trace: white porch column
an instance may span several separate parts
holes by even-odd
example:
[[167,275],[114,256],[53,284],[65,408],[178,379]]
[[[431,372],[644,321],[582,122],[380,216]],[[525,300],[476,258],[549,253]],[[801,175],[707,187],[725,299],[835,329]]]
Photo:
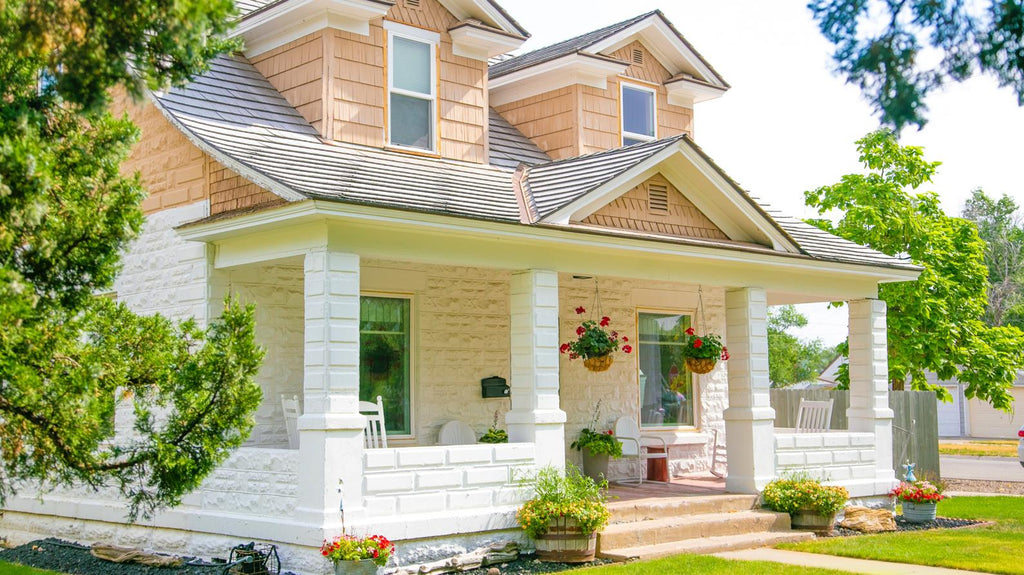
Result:
[[565,464],[564,426],[566,415],[559,405],[558,280],[557,272],[542,270],[526,270],[512,273],[511,284],[511,410],[506,416],[510,442],[535,442],[537,463],[541,466],[552,465],[562,469]]
[[880,300],[866,299],[849,302],[849,351],[850,407],[847,411],[849,431],[872,432],[875,436],[876,467],[875,486],[876,494],[884,494],[893,486],[895,479],[892,457],[892,422],[894,415],[889,405],[887,329],[886,318],[886,303]]
[[775,477],[774,410],[770,407],[767,330],[767,300],[765,290],[760,288],[729,289],[726,293],[727,344],[731,358],[728,363],[728,387],[729,407],[725,410],[728,471],[725,490],[732,493],[757,493]]
[[305,335],[304,358],[304,396],[303,413],[297,422],[300,435],[300,466],[297,520],[325,527],[340,523],[339,509],[343,495],[347,519],[351,519],[362,507],[362,462],[364,417],[358,413],[359,376],[360,259],[358,255],[321,248],[306,253],[304,267]]

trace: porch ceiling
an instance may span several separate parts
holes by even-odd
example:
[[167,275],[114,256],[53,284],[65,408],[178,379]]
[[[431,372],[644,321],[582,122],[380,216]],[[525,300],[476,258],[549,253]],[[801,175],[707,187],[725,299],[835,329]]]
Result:
[[186,239],[211,243],[216,246],[215,267],[225,268],[300,255],[315,247],[325,247],[369,257],[428,263],[507,269],[545,269],[563,272],[732,287],[757,286],[767,290],[776,303],[831,301],[876,297],[878,282],[911,280],[917,276],[914,271],[825,262],[796,254],[785,254],[765,249],[726,249],[687,240],[669,243],[612,235],[597,235],[568,229],[532,227],[452,218],[434,215],[317,201],[306,201],[229,219],[182,227],[177,230]]

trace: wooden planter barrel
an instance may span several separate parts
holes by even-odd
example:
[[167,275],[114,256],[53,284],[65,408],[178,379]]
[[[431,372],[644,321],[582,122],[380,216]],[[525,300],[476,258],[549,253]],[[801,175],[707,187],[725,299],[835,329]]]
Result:
[[596,553],[596,533],[583,534],[575,520],[567,518],[558,518],[552,520],[546,533],[534,540],[537,558],[542,561],[570,563],[583,563],[593,561]]
[[818,511],[811,509],[801,509],[791,514],[791,524],[794,529],[809,530],[822,533],[831,533],[834,528],[836,514],[834,513],[828,516],[822,516]]
[[908,521],[912,523],[926,523],[936,520],[937,504],[934,502],[930,502],[918,503],[907,501],[902,502],[902,516]]

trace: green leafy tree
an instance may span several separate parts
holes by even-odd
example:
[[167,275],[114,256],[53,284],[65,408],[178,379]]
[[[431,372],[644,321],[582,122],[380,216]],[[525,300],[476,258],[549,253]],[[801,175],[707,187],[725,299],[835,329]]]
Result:
[[[1024,4],[1019,0],[987,0],[976,2],[957,0],[810,0],[808,5],[825,38],[835,46],[833,56],[837,71],[862,90],[880,115],[883,123],[899,130],[911,124],[923,127],[927,120],[925,98],[933,90],[951,82],[960,82],[979,72],[993,75],[1001,85],[1014,91],[1020,104],[1024,105]],[[927,65],[931,60],[930,51],[939,55],[934,65]]]
[[906,257],[924,268],[917,281],[881,284],[878,295],[888,303],[889,376],[894,389],[901,389],[908,379],[914,389],[931,389],[944,398],[949,395],[939,386],[928,386],[924,371],[933,371],[942,379],[957,378],[966,385],[966,397],[978,397],[1005,411],[1011,408],[1012,397],[1007,393],[1024,361],[1020,352],[1024,334],[1015,327],[990,327],[984,321],[988,272],[985,262],[985,246],[972,222],[944,215],[936,193],[915,191],[930,181],[940,163],[925,161],[921,147],[901,146],[893,132],[881,129],[857,141],[860,159],[869,173],[845,175],[838,183],[806,192],[806,203],[823,215],[834,215],[837,220],[821,219],[810,221],[822,229],[893,256]]
[[[137,176],[122,176],[119,169],[139,134],[128,118],[115,118],[105,110],[113,90],[124,89],[139,95],[144,88],[183,82],[229,45],[213,39],[227,30],[231,0],[128,0],[108,1],[0,0],[0,504],[18,487],[34,482],[49,486],[77,484],[116,486],[128,502],[130,519],[176,503],[248,436],[262,394],[253,381],[263,355],[254,341],[254,310],[228,301],[222,317],[201,331],[191,321],[177,325],[159,316],[141,317],[97,294],[108,291],[118,271],[120,254],[139,232],[143,219],[139,205],[145,194]],[[115,413],[127,433],[114,434]]]
[[962,216],[977,226],[980,237],[986,242],[985,261],[988,268],[988,303],[986,313],[986,321],[992,326],[1011,325],[1024,329],[1024,225],[1018,211],[1018,206],[1011,197],[1005,195],[997,200],[987,196],[981,189],[973,191],[972,197],[967,201]]
[[814,380],[836,355],[836,349],[827,346],[820,340],[804,341],[789,333],[789,329],[803,327],[808,324],[808,319],[791,304],[770,309],[768,316],[769,377],[774,386],[781,387],[805,381]]

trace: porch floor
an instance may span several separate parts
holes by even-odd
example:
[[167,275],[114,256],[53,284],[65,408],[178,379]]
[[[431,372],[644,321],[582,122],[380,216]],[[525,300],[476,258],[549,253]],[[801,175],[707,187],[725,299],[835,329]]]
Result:
[[626,483],[612,482],[607,492],[612,501],[633,501],[643,499],[675,497],[718,495],[725,495],[725,479],[708,474],[692,474],[670,478],[670,483],[665,483],[646,481],[641,485]]

